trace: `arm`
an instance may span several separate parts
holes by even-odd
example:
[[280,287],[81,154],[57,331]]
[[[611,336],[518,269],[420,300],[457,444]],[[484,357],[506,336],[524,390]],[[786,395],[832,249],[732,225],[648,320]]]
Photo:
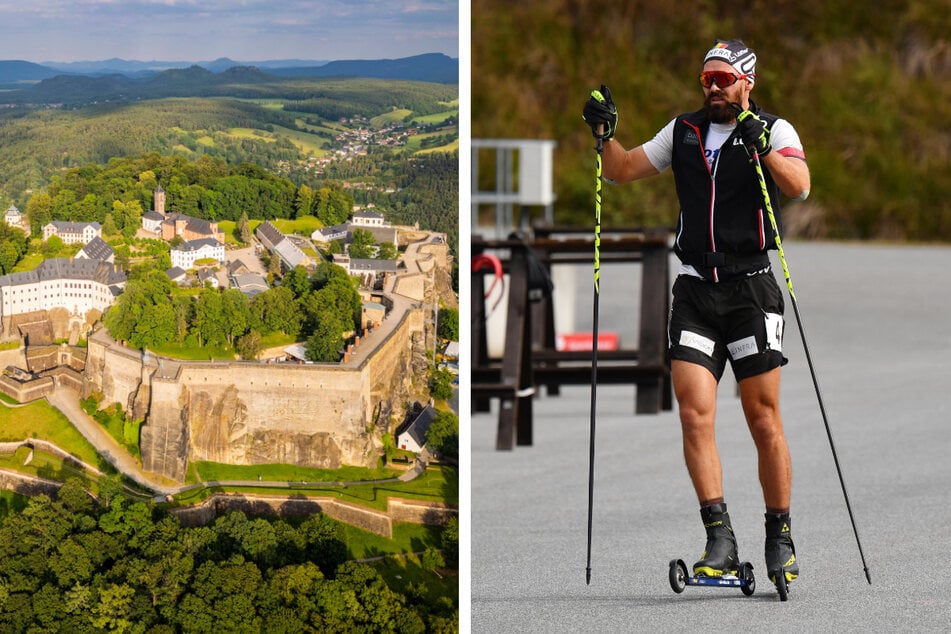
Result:
[[743,110],[738,104],[734,104],[737,114],[737,128],[749,153],[757,152],[762,163],[769,171],[774,181],[782,193],[796,200],[805,200],[810,191],[810,174],[798,135],[793,127],[786,120],[778,119],[773,127],[772,131],[768,130],[762,120],[750,110]]
[[796,200],[805,200],[809,193],[811,181],[808,166],[800,151],[794,154],[786,155],[783,150],[769,152],[762,160],[763,164],[768,168],[773,179],[784,195]]
[[638,146],[629,151],[625,150],[617,141],[612,139],[604,144],[603,153],[603,176],[607,179],[619,184],[659,174],[658,170],[651,164],[642,146]]
[[585,104],[582,117],[591,128],[594,136],[602,145],[603,170],[601,175],[607,180],[620,184],[655,175],[661,172],[651,163],[643,146],[639,146],[627,152],[614,138],[617,125],[617,111],[609,90],[603,83],[600,90],[593,91]]

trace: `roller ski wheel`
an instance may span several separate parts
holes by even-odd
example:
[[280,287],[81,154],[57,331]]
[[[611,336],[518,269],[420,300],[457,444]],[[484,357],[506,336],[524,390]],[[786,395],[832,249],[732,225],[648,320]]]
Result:
[[669,580],[671,587],[675,593],[682,593],[687,586],[710,586],[723,588],[734,587],[739,587],[745,596],[750,596],[754,595],[756,583],[752,564],[748,562],[742,562],[738,565],[736,574],[725,574],[721,576],[690,575],[683,560],[675,559],[669,563]]
[[755,591],[756,583],[752,564],[748,562],[742,562],[739,567],[738,576],[741,580],[745,580],[745,583],[740,587],[743,594],[747,596],[752,596]]
[[680,560],[673,560],[670,562],[669,573],[669,582],[674,592],[679,594],[683,592],[687,585],[687,580],[688,576],[685,564]]
[[770,572],[769,576],[771,581],[775,584],[776,589],[779,596],[780,600],[784,602],[788,600],[788,592],[789,588],[785,573],[781,568]]

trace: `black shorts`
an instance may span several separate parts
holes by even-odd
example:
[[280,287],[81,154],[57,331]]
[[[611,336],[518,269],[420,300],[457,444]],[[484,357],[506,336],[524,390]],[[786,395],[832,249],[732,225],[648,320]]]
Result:
[[668,329],[669,348],[668,358],[696,363],[709,369],[719,382],[728,359],[737,381],[766,372],[786,364],[787,360],[782,353],[784,299],[773,273],[766,273],[734,281],[716,283],[688,275],[681,275],[675,280]]

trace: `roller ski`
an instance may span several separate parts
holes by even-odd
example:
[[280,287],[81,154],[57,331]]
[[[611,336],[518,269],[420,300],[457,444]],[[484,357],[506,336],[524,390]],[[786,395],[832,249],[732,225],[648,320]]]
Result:
[[671,587],[676,593],[681,593],[689,586],[739,587],[745,596],[752,596],[755,591],[756,583],[752,565],[748,562],[739,562],[736,571],[725,573],[718,577],[711,577],[704,575],[688,575],[686,566],[683,560],[678,559],[670,561],[669,579]]
[[675,559],[670,562],[669,577],[671,588],[677,593],[682,593],[687,586],[739,587],[746,596],[751,596],[755,590],[755,579],[752,565],[748,562],[739,562],[737,546],[726,505],[722,503],[701,507],[701,514],[707,537],[705,549],[701,559],[693,565],[693,575],[689,574],[683,560]]
[[795,548],[791,538],[789,513],[781,514],[766,513],[766,528],[765,555],[768,577],[775,586],[781,601],[788,601],[789,583],[798,577],[799,568],[795,553]]

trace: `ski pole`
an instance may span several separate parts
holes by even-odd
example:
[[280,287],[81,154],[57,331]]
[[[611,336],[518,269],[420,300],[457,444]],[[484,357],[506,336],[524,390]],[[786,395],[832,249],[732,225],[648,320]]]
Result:
[[603,139],[599,133],[595,150],[597,154],[596,173],[595,205],[594,262],[594,282],[592,348],[591,410],[590,417],[589,460],[587,535],[587,553],[586,584],[590,585],[591,566],[592,523],[595,447],[596,397],[597,375],[599,305],[600,252],[602,168]]
[[777,223],[772,207],[763,170],[758,153],[753,150],[753,160],[757,177],[761,188],[764,203],[771,227],[774,233],[776,246],[801,337],[805,354],[817,397],[820,410],[827,434],[839,479],[867,581],[871,584],[870,572],[867,565],[840,465],[820,390],[818,381],[807,342],[805,332],[784,253]]

